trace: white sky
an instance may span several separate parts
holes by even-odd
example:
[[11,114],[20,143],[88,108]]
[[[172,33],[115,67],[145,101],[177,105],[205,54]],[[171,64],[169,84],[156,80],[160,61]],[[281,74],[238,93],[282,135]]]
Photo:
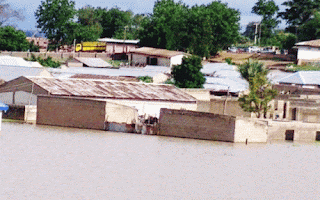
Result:
[[[90,0],[92,1],[84,0],[74,0],[75,2],[76,8],[80,8],[86,5],[90,5],[94,7],[111,8],[116,6],[123,10],[132,10],[134,14],[143,13],[152,13],[153,7],[156,0],[131,0],[133,1],[125,0]],[[24,30],[35,30],[36,24],[34,13],[37,9],[41,2],[41,0],[6,0],[13,8],[21,10],[26,18],[24,21],[15,23],[18,28]],[[222,3],[227,3],[229,7],[239,10],[241,14],[241,18],[240,23],[242,27],[245,27],[248,22],[252,21],[258,21],[260,20],[259,16],[252,14],[251,11],[252,8],[257,1],[258,0],[247,0],[243,1],[239,0],[221,0]],[[207,4],[213,1],[209,0],[182,0],[182,2],[190,6],[197,4],[199,5],[203,4]],[[280,8],[280,10],[284,10],[284,7],[280,5],[286,0],[274,0]],[[284,28],[285,24],[281,24],[279,28]]]

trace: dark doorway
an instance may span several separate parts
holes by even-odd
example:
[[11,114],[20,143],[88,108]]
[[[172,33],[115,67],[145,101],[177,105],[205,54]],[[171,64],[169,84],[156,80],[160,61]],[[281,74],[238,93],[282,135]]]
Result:
[[295,107],[293,110],[292,108],[292,120],[298,120],[296,118],[297,110]]
[[285,135],[285,140],[292,141],[294,140],[294,130],[286,130]]
[[284,103],[283,115],[283,119],[287,118],[286,117],[287,103]]
[[315,139],[316,141],[320,141],[320,131],[317,131],[316,134],[316,138]]
[[151,58],[150,61],[150,65],[158,65],[158,59],[156,58]]

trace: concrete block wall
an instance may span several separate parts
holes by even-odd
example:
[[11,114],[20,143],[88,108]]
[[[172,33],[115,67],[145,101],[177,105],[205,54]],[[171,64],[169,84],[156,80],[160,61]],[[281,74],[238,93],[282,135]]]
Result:
[[18,57],[26,58],[30,58],[32,54],[36,56],[37,57],[39,56],[43,58],[52,57],[52,58],[60,60],[61,59],[65,59],[73,57],[82,57],[101,58],[105,60],[109,59],[111,59],[111,54],[105,53],[99,53],[91,52],[93,53],[81,52],[75,52],[77,53],[69,52],[46,52],[13,52],[1,51],[0,54],[4,56],[4,55]]
[[62,97],[42,96],[38,96],[37,107],[37,124],[50,125],[81,128],[96,129],[105,130],[105,118],[106,102],[102,101],[85,99],[79,99]]
[[267,142],[268,124],[268,122],[259,120],[257,119],[251,119],[240,117],[236,117],[235,134],[234,142]]
[[132,107],[126,106],[124,105],[107,102],[106,107],[106,121],[108,121],[108,123],[112,122],[116,123],[131,124],[135,124],[138,120],[138,110]]
[[12,52],[11,56],[16,57],[28,57],[28,52]]
[[[210,113],[221,114],[236,116],[251,117],[251,113],[246,112],[242,110],[237,99],[231,99],[230,96],[227,100],[224,98],[211,99],[210,104]],[[224,112],[224,110],[225,106],[226,108]],[[225,105],[226,103],[226,107]]]
[[187,138],[202,139],[220,141],[233,142],[234,138],[235,126],[236,118],[231,116],[226,116],[209,113],[197,112],[183,110],[161,109],[160,117],[159,122],[159,135],[166,136],[183,137]]
[[267,122],[261,121],[257,119],[253,119],[208,113],[182,110],[161,109],[159,124],[159,131],[158,135],[190,138],[199,139],[204,139],[209,140],[231,142],[267,142]]

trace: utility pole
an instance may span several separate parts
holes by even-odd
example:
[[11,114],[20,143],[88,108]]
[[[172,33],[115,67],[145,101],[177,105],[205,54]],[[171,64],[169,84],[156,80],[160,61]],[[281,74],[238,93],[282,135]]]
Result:
[[258,29],[258,25],[261,23],[258,22],[254,22],[255,27],[255,31],[254,44],[258,43],[257,42]]
[[259,28],[259,46],[261,46],[261,23],[260,21]]

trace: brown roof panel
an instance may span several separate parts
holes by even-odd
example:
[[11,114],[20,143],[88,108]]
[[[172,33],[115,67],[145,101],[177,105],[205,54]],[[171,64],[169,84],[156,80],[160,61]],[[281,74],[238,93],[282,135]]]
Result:
[[136,49],[130,51],[130,53],[133,53],[146,55],[162,57],[169,58],[179,55],[187,55],[186,53],[178,51],[172,51],[164,49],[160,49],[148,47],[144,47]]
[[320,47],[320,39],[316,39],[318,40],[313,40],[300,42],[295,44],[297,46],[305,46],[316,47]]
[[98,98],[126,99],[137,100],[167,101],[180,102],[190,102],[195,103],[196,99],[195,98],[172,85],[164,85],[150,84],[138,82],[125,82],[110,80],[77,79],[64,79],[52,78],[30,77],[25,77],[30,80],[45,90],[52,95],[65,96],[89,97]]

